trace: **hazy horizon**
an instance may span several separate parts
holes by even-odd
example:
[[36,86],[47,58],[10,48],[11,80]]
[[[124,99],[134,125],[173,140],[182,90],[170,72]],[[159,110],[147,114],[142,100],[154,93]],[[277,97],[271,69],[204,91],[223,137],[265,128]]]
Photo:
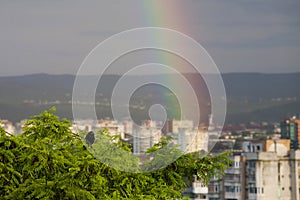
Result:
[[[58,76],[76,76],[76,74],[66,74],[68,73],[61,74],[49,73],[42,72],[38,73],[33,73],[14,75],[0,75],[0,79],[2,77],[18,77],[36,75],[46,75],[53,76],[51,75]],[[229,72],[221,73],[222,75],[231,74],[259,74],[272,75],[291,74],[298,74],[300,73],[300,69],[299,71],[293,72],[275,72],[271,73],[257,72]],[[143,76],[162,75],[166,75],[176,74],[174,73],[154,73],[152,74],[139,74],[127,75],[130,76]],[[103,75],[121,76],[123,75],[121,75],[116,73],[114,74],[105,74]],[[187,72],[184,74],[196,74],[196,72]],[[88,75],[82,75],[85,76],[99,76],[90,74]]]

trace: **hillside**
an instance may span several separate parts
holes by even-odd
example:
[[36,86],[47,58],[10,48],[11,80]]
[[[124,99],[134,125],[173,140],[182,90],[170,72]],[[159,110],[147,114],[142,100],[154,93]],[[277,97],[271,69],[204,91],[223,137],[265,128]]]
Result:
[[[222,75],[227,95],[228,104],[227,123],[245,122],[252,121],[277,121],[288,115],[291,115],[300,112],[300,91],[299,87],[300,79],[300,73],[286,74],[270,74],[248,73],[230,73]],[[60,75],[35,74],[31,75],[10,77],[0,77],[0,118],[11,120],[15,122],[27,117],[38,113],[54,105],[58,108],[58,114],[64,117],[72,118],[71,103],[73,85],[75,78],[73,75]],[[96,101],[99,101],[103,106],[97,107],[98,117],[111,117],[111,112],[107,104],[110,100],[110,96],[115,84],[120,77],[116,75],[104,75],[101,80],[98,88]],[[170,96],[170,91],[164,88],[150,85],[142,88],[134,94],[132,102],[137,105],[148,107],[154,103],[163,103],[164,100],[162,96]],[[209,102],[209,97],[206,86],[200,76],[192,73],[183,75],[192,82],[195,91],[202,91],[197,94],[200,100],[201,105],[205,107],[207,102]],[[175,75],[151,75],[152,80],[157,80],[165,78],[172,80],[176,80]],[[173,105],[169,105],[169,110],[178,109],[176,97],[172,97]],[[137,115],[146,116],[138,110],[133,109],[132,112]],[[138,79],[143,78],[139,76],[133,76],[131,79],[133,83]],[[96,78],[95,76],[86,76],[86,81]],[[204,112],[209,112],[209,109],[204,108]],[[148,98],[149,94],[153,95]]]

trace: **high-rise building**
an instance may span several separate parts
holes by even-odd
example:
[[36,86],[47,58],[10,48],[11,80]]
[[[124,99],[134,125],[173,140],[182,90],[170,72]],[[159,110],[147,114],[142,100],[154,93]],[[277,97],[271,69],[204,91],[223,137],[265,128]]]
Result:
[[160,141],[161,137],[162,136],[161,131],[159,128],[148,126],[142,126],[134,130],[133,139],[133,152],[136,154],[140,154],[146,152],[148,148],[152,147],[152,146]]
[[122,132],[125,134],[133,135],[134,129],[134,122],[129,120],[125,121],[123,121],[122,124]]
[[286,119],[280,123],[281,134],[281,138],[284,139],[290,139],[290,148],[293,149],[298,149],[300,146],[300,120],[295,117],[292,118],[288,119]]
[[172,133],[178,133],[179,131],[179,129],[192,129],[194,128],[194,124],[192,120],[172,120]]
[[[182,151],[186,153],[195,152],[199,152],[199,156],[201,151],[207,152],[208,150],[208,137],[207,128],[203,127],[199,128],[185,128],[192,125],[191,123],[184,123],[184,128],[178,127],[178,133],[173,134],[178,138],[174,138],[174,142],[180,145]],[[188,188],[184,191],[183,195],[188,197],[192,200],[207,200],[208,198],[208,187],[202,182],[204,181],[199,180],[195,177],[194,181],[190,183]]]
[[173,125],[172,124],[173,120],[168,120],[170,119],[166,120],[164,124],[162,129],[162,133],[166,135],[166,134],[174,132],[173,131]]
[[178,133],[175,133],[172,135],[174,143],[179,145],[181,150],[186,153],[196,152],[199,151],[203,151],[207,152],[208,150],[208,137],[207,130],[199,129],[193,128],[195,129],[187,128],[178,128]]

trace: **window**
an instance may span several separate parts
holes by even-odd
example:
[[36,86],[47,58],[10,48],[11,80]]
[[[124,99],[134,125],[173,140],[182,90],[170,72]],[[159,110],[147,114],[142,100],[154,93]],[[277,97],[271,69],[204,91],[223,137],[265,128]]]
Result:
[[234,163],[234,167],[237,168],[241,167],[240,166],[240,162],[235,161]]
[[258,187],[257,186],[256,191],[259,195],[260,191],[260,188]]
[[215,192],[218,192],[219,190],[218,186],[215,186]]
[[259,152],[261,151],[261,146],[260,145],[256,145],[256,151]]
[[254,187],[250,187],[250,193],[256,193],[256,188]]
[[241,190],[239,186],[225,186],[225,191],[231,193],[237,193],[241,192]]
[[255,161],[249,161],[249,167],[251,168],[255,168],[256,166],[256,165]]

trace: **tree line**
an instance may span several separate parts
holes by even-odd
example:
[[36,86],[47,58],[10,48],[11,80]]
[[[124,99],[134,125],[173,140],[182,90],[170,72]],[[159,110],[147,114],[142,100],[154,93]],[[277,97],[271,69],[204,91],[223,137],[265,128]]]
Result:
[[[231,162],[228,157],[229,151],[216,156],[208,154],[204,156],[200,156],[199,152],[181,155],[177,160],[166,166],[151,172],[137,173],[120,171],[98,160],[97,155],[91,152],[79,133],[75,134],[70,131],[71,122],[65,119],[60,119],[55,113],[55,109],[53,108],[33,117],[25,123],[22,134],[16,136],[12,135],[7,135],[3,128],[0,128],[0,196],[5,199],[90,199],[182,199],[182,193],[195,178],[202,181],[207,184],[212,177],[216,175],[222,175],[224,170],[228,167]],[[103,131],[102,137],[109,141],[113,145],[125,151],[131,151],[127,144]],[[147,153],[152,153],[161,150],[169,143],[165,137],[162,141],[150,148]],[[128,162],[124,159],[122,160],[112,160],[116,162],[138,169],[138,160],[132,160]],[[152,161],[143,167],[152,167],[151,165],[162,162],[162,157],[158,155]],[[93,148],[100,152],[105,150],[103,146],[95,144]],[[175,152],[171,147],[167,150]]]

